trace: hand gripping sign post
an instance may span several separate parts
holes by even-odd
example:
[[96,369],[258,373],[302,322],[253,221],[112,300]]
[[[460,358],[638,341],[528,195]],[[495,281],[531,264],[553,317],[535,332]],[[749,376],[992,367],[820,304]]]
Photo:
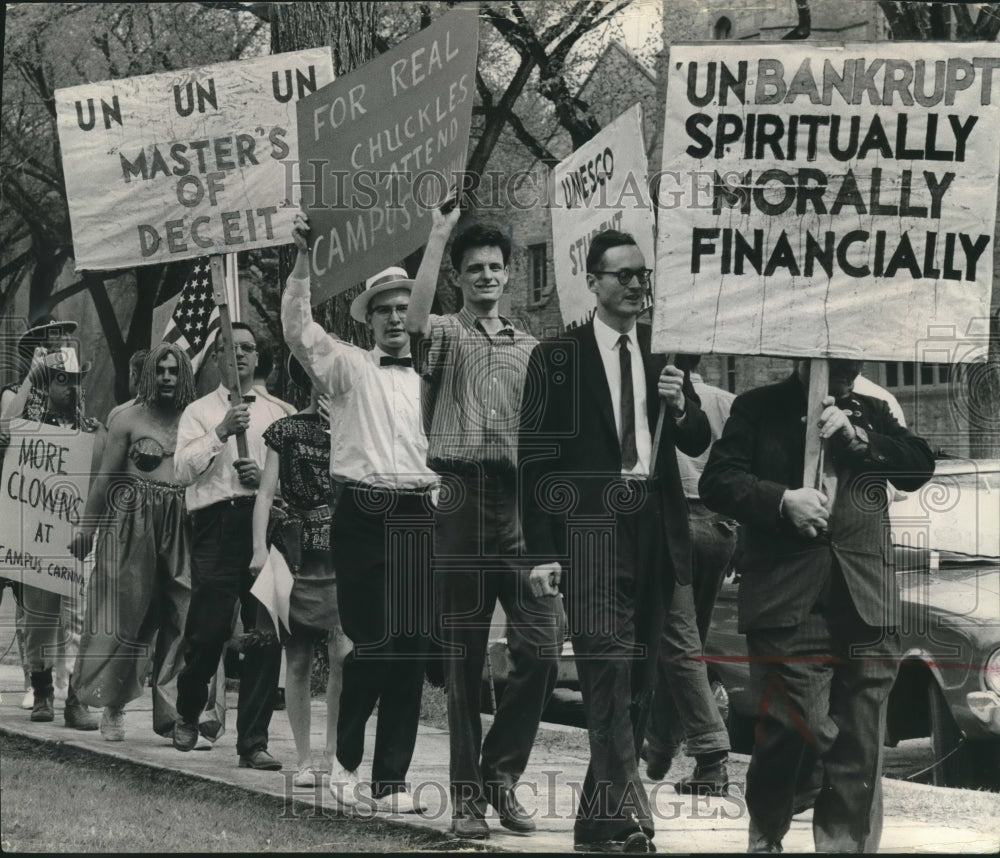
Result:
[[[318,48],[196,68],[71,87],[55,91],[56,111],[72,227],[76,270],[109,269],[211,256],[213,292],[220,309],[220,331],[227,345],[226,365],[235,372],[229,309],[223,286],[221,253],[285,244],[295,211],[287,197],[284,162],[297,155],[296,101],[334,80],[330,48]],[[237,386],[231,392],[233,405],[243,401]],[[246,455],[243,433],[237,436],[240,456]]]
[[952,362],[981,359],[996,254],[995,221],[1000,143],[1000,45],[991,43],[768,44],[727,44],[724,57],[715,44],[672,46],[667,91],[656,265],[661,285],[655,296],[653,347],[695,352],[811,358],[807,478],[819,469],[815,421],[826,386],[826,358],[913,361],[919,340],[948,333]]
[[313,302],[317,304],[354,285],[425,244],[431,209],[440,205],[453,185],[464,186],[478,49],[478,15],[473,6],[453,10],[391,50],[298,102],[299,177],[289,177],[289,187],[297,187],[311,226],[310,264]]

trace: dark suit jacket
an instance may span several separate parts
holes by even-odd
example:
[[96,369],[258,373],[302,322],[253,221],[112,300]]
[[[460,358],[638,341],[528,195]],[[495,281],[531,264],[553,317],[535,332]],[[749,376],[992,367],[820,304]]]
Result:
[[[527,548],[534,564],[558,559],[565,567],[568,555],[566,520],[590,516],[607,518],[615,506],[608,485],[622,476],[621,454],[608,381],[591,322],[557,338],[540,343],[530,355],[522,405],[519,439],[519,466],[521,474],[521,519]],[[679,477],[675,447],[690,455],[699,455],[710,443],[710,427],[688,378],[685,387],[687,417],[679,426],[669,414],[665,417],[656,471],[666,512],[665,531],[670,566],[666,571],[680,581],[690,582],[691,553],[686,501]],[[636,331],[644,366],[650,434],[654,434],[661,401],[657,391],[658,378],[666,362],[665,356],[650,354],[650,328],[640,324]]]
[[791,523],[778,514],[783,491],[803,486],[807,394],[795,374],[782,382],[753,390],[737,397],[721,438],[715,443],[699,484],[700,496],[711,509],[729,515],[745,525],[745,552],[740,561],[739,631],[798,625],[815,603],[836,558],[861,618],[871,626],[895,625],[899,617],[898,592],[891,566],[892,554],[888,539],[886,479],[901,490],[912,491],[924,484],[934,472],[934,458],[926,443],[896,423],[884,401],[853,393],[836,404],[849,412],[851,422],[864,428],[871,440],[867,452],[853,453],[843,444],[833,444],[838,483],[827,535],[810,540],[799,535]]

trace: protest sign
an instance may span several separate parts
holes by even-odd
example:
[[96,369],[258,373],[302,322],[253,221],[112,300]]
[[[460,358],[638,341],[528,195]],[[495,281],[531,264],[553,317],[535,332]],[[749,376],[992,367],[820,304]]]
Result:
[[287,244],[295,211],[288,199],[284,161],[297,158],[296,101],[333,80],[330,48],[318,48],[196,68],[91,84],[56,90],[56,112],[73,237],[76,269],[112,269]]
[[[591,238],[600,231],[612,229],[631,233],[645,257],[647,266],[652,267],[655,258],[653,214],[648,189],[647,161],[644,149],[642,108],[638,103],[618,117],[593,138],[554,168],[555,204],[551,209],[555,275],[563,323],[569,329],[587,321],[594,310],[594,297],[587,286],[585,262]],[[652,303],[653,283],[649,287],[648,303]]]
[[292,181],[312,228],[310,255],[313,303],[323,301],[406,257],[425,243],[430,227],[430,209],[444,200],[447,191],[465,169],[473,103],[478,45],[478,19],[475,7],[456,9],[399,45],[332,84],[301,100],[297,105],[300,152],[298,175]]
[[1,483],[3,514],[0,518],[0,576],[41,589],[66,595],[78,592],[83,583],[83,564],[72,557],[68,547],[82,518],[90,481],[94,435],[67,428],[18,419],[10,422],[11,440],[3,461]]
[[672,46],[658,202],[660,207],[653,342],[655,350],[914,361],[916,341],[928,336],[951,337],[956,356],[977,354],[969,323],[987,318],[993,272],[1000,130],[1000,45],[977,43],[875,44],[827,45],[782,43],[741,45]]

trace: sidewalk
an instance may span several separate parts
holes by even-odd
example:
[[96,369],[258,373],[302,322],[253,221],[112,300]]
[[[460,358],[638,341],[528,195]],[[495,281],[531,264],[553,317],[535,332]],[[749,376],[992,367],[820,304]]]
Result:
[[[16,665],[0,664],[0,736],[13,734],[51,743],[61,743],[155,768],[167,769],[301,802],[295,813],[304,819],[317,812],[334,816],[337,810],[327,790],[291,790],[292,767],[278,774],[238,769],[235,747],[235,694],[230,694],[226,733],[213,747],[202,741],[196,750],[183,755],[151,730],[151,701],[148,695],[128,706],[125,742],[106,743],[98,732],[79,732],[63,727],[61,705],[57,701],[56,720],[48,724],[31,723],[28,712],[19,708],[23,691],[21,670]],[[525,808],[534,812],[539,831],[529,836],[511,834],[492,816],[489,847],[522,852],[569,852],[573,846],[572,830],[575,800],[572,784],[582,783],[587,761],[585,732],[576,728],[558,727],[551,730],[563,734],[561,746],[580,747],[578,752],[548,750],[546,741],[539,742],[517,793]],[[745,852],[747,821],[740,783],[727,798],[697,799],[676,794],[671,784],[648,784],[657,820],[656,847],[661,853]],[[900,816],[886,817],[881,852],[941,852],[996,853],[998,847],[997,818],[1000,813],[1000,796],[979,831],[963,826],[943,827]],[[429,807],[425,816],[379,816],[407,824],[416,824],[447,833],[451,814],[447,803],[448,741],[444,730],[421,726],[410,774],[414,789]],[[270,751],[288,766],[294,767],[294,749],[286,713],[278,711],[272,719]],[[797,816],[784,842],[785,852],[813,852],[810,813]],[[321,748],[326,709],[318,700],[312,704],[313,748]],[[923,785],[886,781],[886,789],[910,791],[941,789]],[[374,718],[369,724],[368,755],[374,740]],[[370,771],[365,763],[362,776]]]

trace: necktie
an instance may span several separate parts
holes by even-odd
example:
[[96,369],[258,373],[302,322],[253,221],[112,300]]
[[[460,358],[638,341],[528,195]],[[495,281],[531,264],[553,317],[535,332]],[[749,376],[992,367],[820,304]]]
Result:
[[621,382],[620,407],[621,419],[621,430],[620,441],[623,472],[633,470],[638,461],[636,442],[634,392],[633,387],[631,354],[629,348],[629,337],[624,334],[618,339]]
[[382,356],[380,359],[380,367],[387,367],[396,366],[412,368],[412,357],[402,357]]

